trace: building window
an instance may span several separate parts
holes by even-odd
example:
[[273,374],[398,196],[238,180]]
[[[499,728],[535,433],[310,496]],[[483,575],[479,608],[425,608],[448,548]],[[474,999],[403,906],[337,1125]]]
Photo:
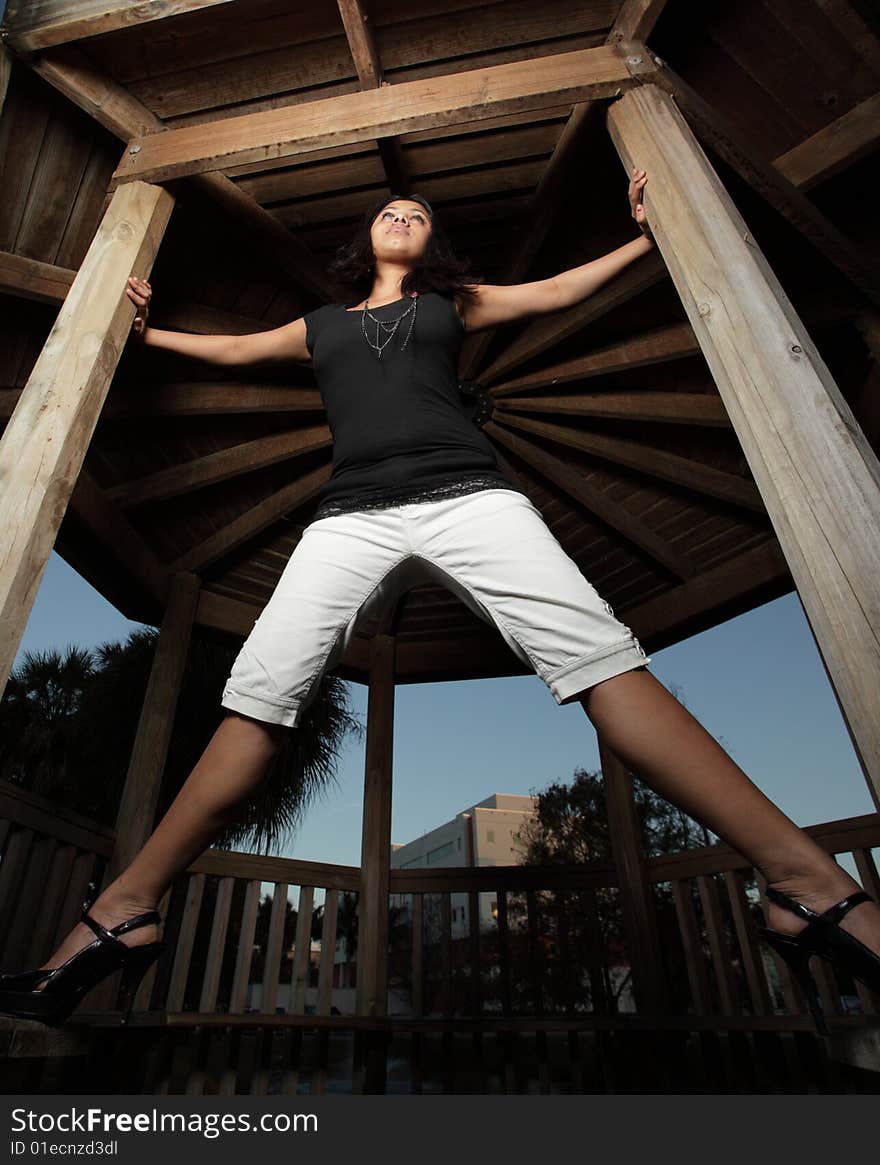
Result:
[[486,838],[487,842],[492,843],[495,841],[494,831],[495,830],[491,829],[487,831]]

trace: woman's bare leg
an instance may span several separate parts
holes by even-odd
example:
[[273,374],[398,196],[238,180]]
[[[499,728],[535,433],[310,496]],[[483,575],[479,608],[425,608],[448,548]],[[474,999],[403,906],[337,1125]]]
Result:
[[[772,885],[814,911],[822,911],[860,888],[857,882],[762,793],[722,747],[654,675],[641,667],[594,685],[578,699],[592,723],[617,756],[652,789],[699,821],[749,859]],[[880,906],[863,902],[846,915],[840,925],[880,955]],[[807,924],[785,909],[770,903],[768,925],[790,935],[796,933]]]
[[[155,907],[175,878],[203,852],[235,816],[242,803],[256,792],[288,729],[283,726],[265,723],[230,712],[220,725],[202,755],[159,824],[127,868],[97,897],[89,912],[107,929],[138,913]],[[80,921],[41,968],[57,966],[95,938],[94,932]],[[156,940],[159,927],[152,925],[131,930],[120,939],[131,946]]]

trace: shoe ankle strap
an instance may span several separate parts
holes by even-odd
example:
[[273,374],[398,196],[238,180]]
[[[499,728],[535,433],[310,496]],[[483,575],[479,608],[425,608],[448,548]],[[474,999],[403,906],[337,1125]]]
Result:
[[772,887],[767,886],[766,896],[772,901],[786,908],[814,925],[836,925],[842,917],[857,905],[863,902],[872,900],[869,894],[863,890],[857,891],[843,899],[821,914],[811,910],[788,896]]
[[161,917],[158,911],[154,909],[135,916],[119,924],[111,929],[107,929],[87,912],[83,913],[81,920],[93,930],[103,941],[113,944],[119,944],[118,936],[136,928],[153,923],[157,924],[161,923]]

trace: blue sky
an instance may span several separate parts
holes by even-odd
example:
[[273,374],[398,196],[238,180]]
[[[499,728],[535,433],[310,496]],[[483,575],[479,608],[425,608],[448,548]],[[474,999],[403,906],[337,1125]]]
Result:
[[[678,696],[763,791],[800,825],[874,812],[874,806],[797,596],[791,594],[651,655],[650,671]],[[578,704],[558,706],[538,676],[398,686],[396,701],[392,841],[405,844],[494,792],[533,794],[554,780],[569,781],[576,768],[599,769],[596,732]],[[109,639],[122,639],[138,625],[125,619],[53,551],[18,653],[74,644],[90,647]],[[336,781],[312,807],[301,830],[285,849],[287,856],[358,866],[360,862],[364,746],[350,741],[340,759]],[[354,710],[366,718],[366,686],[350,684]]]

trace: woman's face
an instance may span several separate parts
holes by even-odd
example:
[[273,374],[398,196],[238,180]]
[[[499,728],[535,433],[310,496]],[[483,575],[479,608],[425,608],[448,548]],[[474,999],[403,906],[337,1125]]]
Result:
[[389,203],[380,211],[373,223],[370,234],[373,252],[376,259],[403,262],[414,262],[422,255],[431,232],[431,223],[427,212],[420,203],[400,198]]

